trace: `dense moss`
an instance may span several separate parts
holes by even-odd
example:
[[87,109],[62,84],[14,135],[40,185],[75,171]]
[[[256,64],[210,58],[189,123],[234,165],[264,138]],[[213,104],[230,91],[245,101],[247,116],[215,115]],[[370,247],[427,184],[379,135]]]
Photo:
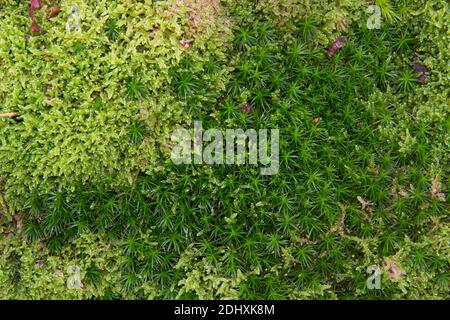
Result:
[[[222,50],[226,49],[226,24],[213,15],[207,28],[191,26],[190,7],[158,2],[123,1],[63,1],[61,14],[49,20],[41,16],[41,27],[47,31],[44,35],[30,34],[26,0],[18,5],[9,0],[1,12],[0,64],[2,79],[0,90],[1,111],[19,113],[21,122],[2,120],[1,167],[0,175],[5,177],[8,192],[22,194],[35,190],[69,188],[79,182],[92,181],[107,175],[118,176],[112,182],[123,184],[142,171],[153,171],[161,162],[161,153],[167,152],[165,146],[174,126],[189,117],[181,101],[177,101],[171,89],[170,70],[177,67],[181,60],[191,58],[198,63],[210,57],[223,58]],[[208,12],[196,12],[195,22],[200,24]],[[186,37],[193,45],[187,50],[179,43]],[[72,18],[72,11],[79,12],[80,18]],[[38,12],[45,13],[46,6]]]
[[[220,1],[186,0],[164,2],[134,1],[62,1],[62,14],[40,24],[48,33],[27,39],[29,25],[25,5],[7,1],[0,12],[0,71],[7,76],[0,80],[1,111],[19,113],[19,119],[0,119],[0,211],[3,215],[0,268],[0,290],[5,298],[113,298],[346,299],[448,299],[449,163],[448,5],[445,1],[374,1],[382,13],[381,29],[367,29],[367,5],[360,1]],[[263,177],[255,166],[173,165],[169,159],[167,138],[176,127],[189,125],[191,120],[202,120],[204,128],[280,128],[280,173]],[[68,13],[63,8],[77,2],[83,13],[82,32],[69,35],[64,23]],[[382,272],[381,291],[367,288],[367,267],[378,265]],[[80,266],[83,289],[67,290],[68,266]],[[343,48],[336,47],[336,38],[343,42]]]

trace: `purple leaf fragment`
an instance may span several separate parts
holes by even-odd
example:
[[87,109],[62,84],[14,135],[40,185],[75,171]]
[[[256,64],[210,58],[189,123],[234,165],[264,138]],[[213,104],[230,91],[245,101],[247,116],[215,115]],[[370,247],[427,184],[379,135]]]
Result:
[[242,108],[242,112],[247,113],[249,113],[251,111],[252,107],[253,106],[249,103],[246,103]]
[[343,47],[345,40],[344,36],[341,36],[337,38],[331,46],[326,53],[326,56],[329,58],[333,57],[339,50]]
[[417,62],[414,66],[414,71],[419,75],[418,78],[419,82],[424,82],[426,78],[425,77],[426,71],[427,73],[427,69],[424,65],[420,64],[417,64]]

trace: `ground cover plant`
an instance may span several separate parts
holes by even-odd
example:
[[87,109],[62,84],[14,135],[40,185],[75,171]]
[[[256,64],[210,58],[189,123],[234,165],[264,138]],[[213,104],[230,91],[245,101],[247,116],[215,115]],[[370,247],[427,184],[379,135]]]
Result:
[[[74,0],[46,1],[4,0],[0,2],[0,254],[0,299],[449,299],[449,147],[450,141],[448,7],[447,1],[376,0],[372,1],[254,0],[84,1]],[[172,131],[191,126],[193,121],[201,121],[204,128],[280,129],[279,169],[276,175],[264,176],[257,165],[174,164],[170,156]],[[368,288],[371,267],[380,271],[380,287]],[[379,9],[380,26],[372,25]]]

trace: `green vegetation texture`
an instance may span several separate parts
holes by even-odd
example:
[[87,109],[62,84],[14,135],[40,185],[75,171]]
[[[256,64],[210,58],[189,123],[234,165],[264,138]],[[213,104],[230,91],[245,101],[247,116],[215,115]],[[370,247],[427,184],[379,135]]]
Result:
[[[381,29],[368,29],[367,1],[347,0],[178,0],[159,1],[145,0],[71,0],[49,1],[35,15],[44,34],[30,32],[29,0],[0,0],[0,113],[17,113],[18,117],[0,117],[0,299],[449,299],[450,209],[448,204],[450,180],[449,4],[444,0],[373,0],[381,10]],[[256,165],[174,165],[170,158],[170,136],[176,128],[191,126],[193,120],[202,121],[204,128],[280,129],[280,170],[275,176],[262,176]],[[381,290],[367,288],[368,267],[374,265],[381,267]],[[68,289],[69,266],[80,267],[81,288]],[[345,45],[327,58],[326,52],[341,35]],[[62,12],[49,19],[50,6],[58,6]],[[74,17],[73,8],[81,14]]]

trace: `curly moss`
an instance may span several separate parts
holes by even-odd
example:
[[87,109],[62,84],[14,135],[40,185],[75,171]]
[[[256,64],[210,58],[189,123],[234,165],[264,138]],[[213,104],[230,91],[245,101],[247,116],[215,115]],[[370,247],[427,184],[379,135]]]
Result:
[[[164,3],[148,1],[61,1],[62,13],[50,20],[41,17],[41,26],[48,32],[43,35],[30,35],[26,3],[14,4],[9,1],[0,12],[0,72],[2,76],[0,88],[0,110],[18,112],[21,122],[1,120],[0,175],[4,177],[10,193],[22,194],[32,190],[45,190],[70,187],[81,181],[95,181],[106,175],[116,175],[115,184],[122,184],[141,171],[150,172],[159,166],[166,140],[175,126],[188,118],[188,111],[182,102],[171,92],[169,71],[188,55],[197,61],[215,56],[224,59],[220,52],[226,50],[226,23],[219,19],[219,6],[212,12],[199,12],[193,21],[187,13],[196,1],[183,2],[169,1]],[[65,25],[71,21],[71,10],[76,5],[81,15],[79,29],[71,30]],[[193,46],[186,50],[179,42],[187,36]],[[141,128],[136,139],[135,127]],[[211,21],[203,21],[206,13]]]
[[[86,299],[104,296],[107,292],[112,290],[116,291],[120,280],[120,271],[121,251],[106,242],[96,235],[86,234],[65,245],[58,256],[54,256],[46,247],[38,243],[29,244],[17,237],[11,236],[3,237],[1,241],[0,275],[1,299]],[[72,265],[81,269],[80,278],[84,282],[80,289],[69,290],[66,283],[72,274],[69,269]],[[89,283],[89,270],[92,274],[94,268],[100,272],[101,276],[95,283]]]

